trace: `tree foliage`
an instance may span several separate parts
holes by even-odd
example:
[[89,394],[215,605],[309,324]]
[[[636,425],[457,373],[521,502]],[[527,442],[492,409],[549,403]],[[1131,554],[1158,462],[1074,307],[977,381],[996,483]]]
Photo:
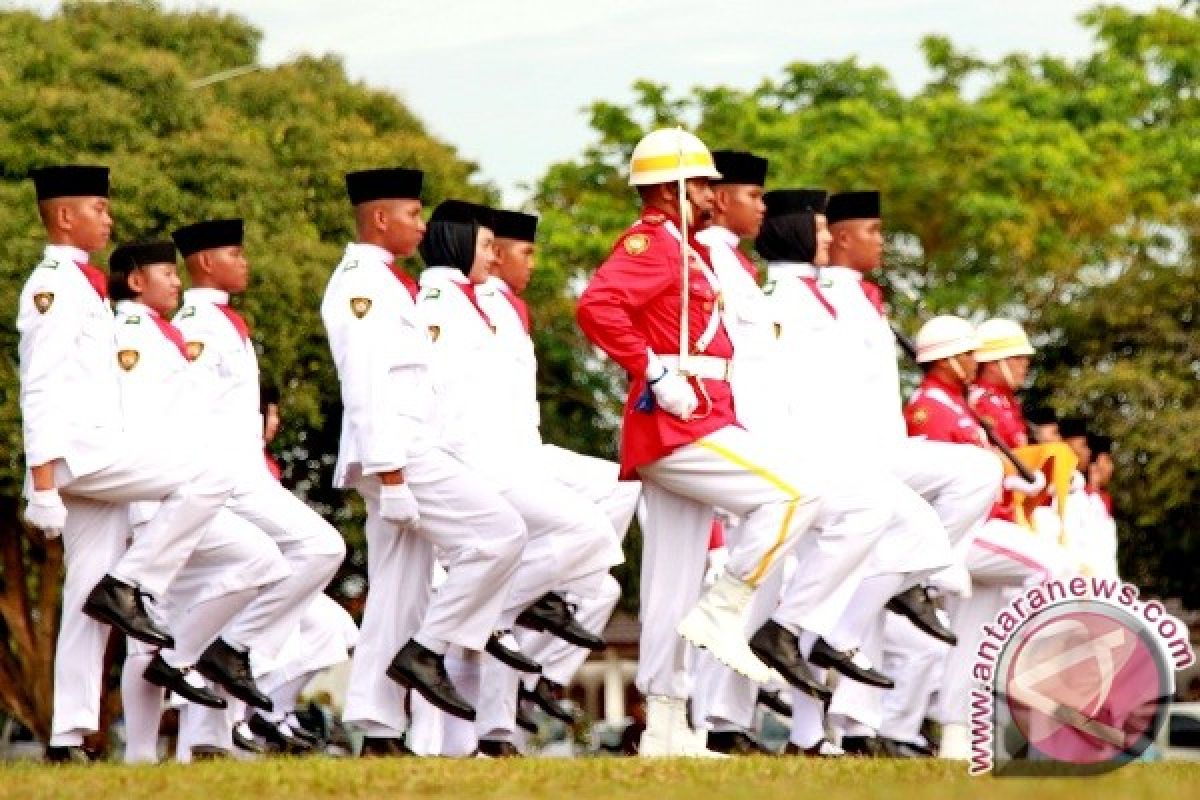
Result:
[[[1200,553],[1200,535],[1192,524],[1200,503],[1197,375],[1200,371],[1196,250],[1200,213],[1200,12],[1193,7],[1139,14],[1102,5],[1080,17],[1097,41],[1092,53],[1078,60],[1016,53],[992,62],[958,50],[944,37],[926,37],[922,47],[933,77],[912,97],[898,92],[886,71],[851,59],[821,63],[796,62],[751,90],[701,86],[677,97],[653,82],[635,84],[635,102],[625,106],[598,100],[588,108],[596,139],[576,160],[552,165],[538,187],[537,201],[547,220],[543,259],[572,266],[581,277],[602,260],[615,237],[634,218],[635,198],[623,180],[624,165],[637,138],[652,127],[680,124],[694,128],[711,147],[748,149],[770,158],[769,186],[877,187],[883,191],[890,249],[883,282],[890,286],[893,315],[908,329],[935,313],[1014,316],[1028,326],[1041,346],[1031,394],[1065,412],[1080,412],[1118,440],[1116,494],[1124,572],[1150,590],[1200,603],[1195,564]],[[619,382],[611,377],[596,393],[601,410],[611,412],[620,398]]]
[[281,387],[286,425],[279,445],[292,483],[360,545],[356,508],[329,488],[329,468],[336,454],[340,412],[338,388],[318,312],[323,287],[353,229],[341,176],[348,170],[383,165],[418,165],[426,171],[425,200],[435,202],[451,194],[483,200],[490,190],[471,182],[477,168],[432,136],[395,96],[348,80],[338,59],[305,57],[201,88],[190,88],[196,79],[256,63],[260,33],[238,18],[213,12],[166,13],[150,2],[68,3],[50,19],[25,12],[0,12],[0,171],[0,239],[6,243],[0,270],[0,307],[8,309],[0,334],[1,439],[4,457],[0,465],[0,549],[4,554],[0,606],[5,642],[0,649],[0,703],[41,734],[49,720],[48,680],[57,618],[57,593],[43,591],[61,581],[59,545],[33,541],[20,527],[16,501],[24,476],[16,370],[15,299],[44,242],[27,173],[39,165],[93,161],[111,166],[116,242],[163,236],[181,224],[219,215],[245,217],[253,283],[241,306],[252,327],[265,378]]

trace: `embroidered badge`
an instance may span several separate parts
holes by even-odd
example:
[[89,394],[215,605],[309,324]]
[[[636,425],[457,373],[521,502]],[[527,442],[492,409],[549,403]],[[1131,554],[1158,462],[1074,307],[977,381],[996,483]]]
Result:
[[118,352],[117,357],[119,366],[125,371],[130,371],[136,366],[141,356],[137,350],[126,349]]
[[194,361],[200,357],[204,350],[205,346],[203,342],[199,341],[191,341],[186,343],[186,354],[189,361]]
[[33,295],[33,300],[35,307],[40,314],[45,314],[53,304],[55,296],[52,292],[38,292]]
[[777,339],[781,338],[782,330],[782,326],[778,321],[773,324],[775,338]]
[[633,234],[625,238],[624,243],[624,248],[627,253],[634,256],[640,255],[646,252],[649,248],[649,238],[643,234]]
[[195,316],[196,310],[194,306],[186,306],[179,312],[178,319],[186,319]]
[[136,315],[132,315],[125,319],[125,324],[130,325],[139,324],[141,320],[140,316]]
[[769,296],[773,295],[777,284],[776,279],[772,279],[767,281],[763,288],[763,293]]
[[364,297],[354,297],[350,299],[351,310],[357,319],[362,319],[368,313],[372,306],[372,299]]
[[923,408],[918,408],[913,412],[912,419],[914,425],[923,425],[928,419],[928,412]]
[[440,298],[441,293],[439,288],[430,288],[424,293],[423,298],[431,300]]
[[432,341],[436,342],[440,336],[440,326],[432,325],[428,329]]

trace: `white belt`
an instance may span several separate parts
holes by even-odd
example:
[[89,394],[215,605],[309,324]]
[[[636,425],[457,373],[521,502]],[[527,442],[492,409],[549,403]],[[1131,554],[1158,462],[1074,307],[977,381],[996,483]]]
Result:
[[699,378],[729,382],[731,380],[733,363],[730,359],[704,355],[691,355],[686,358],[686,364],[681,367],[681,360],[678,356],[660,355],[659,360],[667,367],[678,371],[686,375],[691,375]]

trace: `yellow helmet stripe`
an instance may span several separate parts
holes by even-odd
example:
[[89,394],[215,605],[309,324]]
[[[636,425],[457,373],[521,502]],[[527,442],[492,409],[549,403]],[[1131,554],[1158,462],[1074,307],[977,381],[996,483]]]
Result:
[[637,158],[632,161],[631,168],[633,172],[647,172],[673,169],[677,169],[683,166],[691,166],[716,168],[710,154],[706,152],[686,152],[682,154],[676,153]]
[[1012,336],[1007,338],[987,340],[982,343],[978,350],[985,353],[1012,348],[1025,348],[1032,349],[1031,345],[1027,337],[1023,336]]

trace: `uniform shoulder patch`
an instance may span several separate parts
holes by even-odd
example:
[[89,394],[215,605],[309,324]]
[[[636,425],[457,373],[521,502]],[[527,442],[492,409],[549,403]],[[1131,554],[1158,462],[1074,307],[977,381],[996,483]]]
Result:
[[923,425],[928,419],[929,415],[926,409],[919,407],[912,412],[912,422],[916,425]]
[[131,349],[123,349],[118,352],[117,357],[118,363],[121,369],[128,372],[135,368],[140,359],[140,355],[139,351]]
[[355,269],[359,266],[359,262],[356,260],[345,263],[342,267],[342,271],[349,271]]
[[178,319],[187,319],[196,316],[196,307],[191,305],[182,308],[178,315]]
[[188,341],[185,346],[186,354],[189,361],[194,361],[201,356],[205,348],[204,342],[198,341]]
[[637,256],[646,252],[650,246],[650,239],[644,234],[637,233],[627,236],[624,240],[623,245],[625,252],[630,255]]
[[372,302],[371,298],[365,297],[352,297],[350,300],[350,307],[352,312],[356,318],[361,319],[369,312],[372,306]]
[[42,291],[35,293],[32,297],[33,302],[35,307],[40,314],[46,314],[53,304],[55,297],[53,292]]

